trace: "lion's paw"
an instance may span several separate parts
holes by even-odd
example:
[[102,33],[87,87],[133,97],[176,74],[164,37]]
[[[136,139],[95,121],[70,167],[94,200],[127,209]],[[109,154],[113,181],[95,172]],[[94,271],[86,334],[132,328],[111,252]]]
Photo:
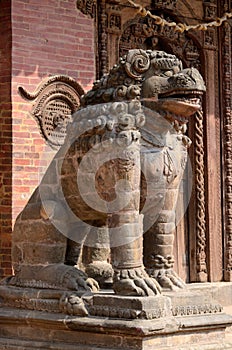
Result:
[[84,272],[80,270],[75,267],[70,267],[65,273],[63,277],[62,284],[62,286],[67,288],[67,289],[79,291],[86,291],[97,292],[99,289],[98,283],[92,278],[88,278],[88,277]]
[[88,312],[82,299],[77,296],[77,295],[69,293],[64,293],[60,299],[59,305],[60,309],[60,311],[70,315],[81,316],[87,316],[88,314]]
[[182,280],[175,272],[172,268],[168,269],[164,269],[160,268],[162,269],[148,269],[147,271],[150,277],[156,279],[156,280],[162,288],[166,289],[173,290],[173,291],[185,288],[185,284]]
[[98,292],[100,288],[99,287],[98,283],[95,279],[91,278],[87,278],[86,282],[87,286],[91,289],[92,292]]
[[130,269],[116,270],[114,276],[113,288],[116,294],[120,295],[135,296],[152,296],[160,294],[161,290],[160,286],[154,278],[149,277],[147,273],[145,272],[143,268],[134,268]]

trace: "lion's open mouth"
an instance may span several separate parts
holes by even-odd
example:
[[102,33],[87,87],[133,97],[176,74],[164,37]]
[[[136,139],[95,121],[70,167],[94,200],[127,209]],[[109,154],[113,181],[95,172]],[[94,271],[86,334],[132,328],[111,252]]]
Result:
[[179,102],[186,103],[192,105],[201,106],[202,96],[202,92],[198,91],[190,91],[192,92],[186,91],[181,91],[180,93],[172,92],[173,93],[163,94],[159,96],[159,100],[167,99],[171,99],[177,101],[175,102]]
[[195,112],[201,108],[202,96],[203,92],[199,91],[179,91],[177,92],[175,91],[163,94],[161,94],[155,98],[143,99],[148,102],[152,102],[153,108],[156,109],[160,109],[181,117],[189,117],[195,113]]

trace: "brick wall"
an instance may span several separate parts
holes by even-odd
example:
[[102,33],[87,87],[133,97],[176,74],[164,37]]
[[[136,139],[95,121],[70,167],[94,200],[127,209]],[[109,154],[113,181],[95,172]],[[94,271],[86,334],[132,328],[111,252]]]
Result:
[[[34,91],[43,78],[57,74],[65,74],[75,79],[86,90],[91,87],[95,74],[94,33],[93,21],[85,16],[77,10],[75,0],[44,0],[40,2],[36,0],[12,0],[12,73],[11,85],[12,91],[12,136],[13,142],[12,153],[12,218],[13,222],[28,200],[36,187],[50,160],[55,151],[49,151],[39,131],[38,125],[30,114],[31,104],[20,97],[17,90],[20,85],[24,87],[30,92]],[[5,134],[11,136],[11,132],[7,130],[8,123],[5,127]],[[0,262],[0,268],[4,263],[5,255]],[[6,152],[11,156],[11,149],[6,148]],[[9,3],[11,1],[4,0],[0,4]],[[11,203],[9,203],[9,211],[11,208]]]
[[0,276],[3,275],[10,274],[11,272],[10,254],[11,250],[11,233],[12,211],[12,137],[11,114],[12,105],[11,102],[11,25],[11,14],[10,1],[6,0],[1,0],[0,3],[0,80]]
[[37,185],[46,165],[46,158],[50,158],[46,151],[46,157],[44,156],[45,144],[41,136],[36,122],[29,114],[31,107],[30,103],[24,101],[18,94],[17,89],[20,84],[30,91],[34,91],[38,83],[45,77],[57,74],[65,74],[75,79],[85,88],[91,85],[95,73],[94,60],[93,20],[87,18],[76,9],[75,0],[44,0],[40,3],[36,0],[13,0],[12,5],[12,33],[13,37],[12,66],[12,91],[13,113],[13,138],[14,142],[13,151],[13,217],[14,219],[23,207]]

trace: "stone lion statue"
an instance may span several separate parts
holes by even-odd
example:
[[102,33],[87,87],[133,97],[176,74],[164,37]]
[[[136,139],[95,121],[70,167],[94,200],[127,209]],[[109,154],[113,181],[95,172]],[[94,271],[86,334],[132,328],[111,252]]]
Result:
[[[111,248],[111,263],[113,270],[113,288],[115,293],[121,295],[158,295],[162,288],[178,289],[184,287],[184,283],[173,270],[173,247],[175,223],[175,212],[179,188],[185,167],[188,147],[191,142],[185,134],[187,119],[201,108],[201,96],[206,87],[199,72],[195,68],[183,69],[181,61],[175,56],[161,51],[130,50],[100,81],[95,82],[92,89],[82,97],[80,109],[73,116],[73,121],[68,128],[65,142],[52,161],[40,184],[17,219],[14,230],[12,254],[14,274],[8,281],[10,285],[26,287],[65,289],[74,290],[81,294],[88,290],[97,291],[98,283],[78,267],[77,263],[81,257],[83,244],[99,248],[99,252],[107,248],[107,243]],[[99,242],[94,242],[100,231],[105,238]]]

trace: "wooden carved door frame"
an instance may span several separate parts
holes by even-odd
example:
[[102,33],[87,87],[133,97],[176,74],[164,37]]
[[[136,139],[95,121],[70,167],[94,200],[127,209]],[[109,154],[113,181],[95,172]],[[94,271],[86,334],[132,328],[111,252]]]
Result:
[[[221,128],[222,162],[222,169],[223,191],[222,201],[223,213],[223,228],[224,234],[223,238],[224,248],[224,281],[232,281],[232,84],[231,80],[232,74],[232,20],[224,23],[219,32],[219,49],[220,65],[219,69],[220,77],[220,101],[221,109],[220,113],[221,121]],[[227,11],[229,13],[232,9],[232,5],[230,0],[218,0],[219,15]]]

